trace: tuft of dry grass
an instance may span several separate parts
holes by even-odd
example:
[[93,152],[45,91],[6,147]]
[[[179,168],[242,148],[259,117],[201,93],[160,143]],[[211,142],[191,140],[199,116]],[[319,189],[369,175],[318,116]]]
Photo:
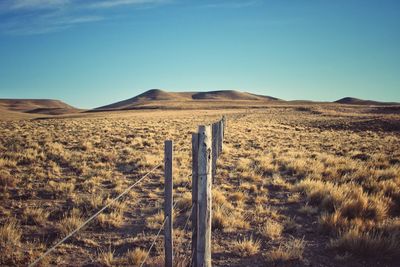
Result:
[[250,224],[244,219],[242,214],[229,207],[223,205],[221,206],[215,206],[213,211],[212,218],[212,229],[215,230],[220,230],[226,232],[235,231],[233,230],[242,229],[248,229],[250,228]]
[[316,207],[311,206],[306,203],[305,205],[300,208],[299,207],[299,212],[307,215],[313,215],[318,213],[318,208]]
[[268,219],[268,220],[264,222],[260,229],[260,233],[265,237],[269,239],[274,240],[280,238],[282,234],[284,228],[283,225],[278,222]]
[[136,248],[132,251],[128,251],[125,255],[126,258],[128,263],[133,266],[138,266],[142,263],[145,258],[147,254],[147,251],[142,249],[143,248]]
[[190,208],[192,204],[192,197],[191,192],[186,192],[182,194],[181,199],[180,197],[177,201],[177,207],[182,210],[186,210]]
[[47,221],[49,214],[49,212],[39,207],[28,207],[24,212],[24,214],[23,214],[25,222],[29,224],[44,225]]
[[82,217],[81,218],[81,213],[78,209],[74,209],[70,212],[69,216],[64,216],[64,217],[60,222],[58,225],[58,229],[61,234],[63,235],[67,235],[81,225],[84,221]]
[[261,243],[260,240],[255,239],[254,240],[252,236],[250,238],[246,238],[246,237],[241,240],[236,240],[238,241],[233,242],[232,247],[233,245],[233,250],[236,254],[237,255],[241,257],[247,257],[252,256],[260,252]]
[[303,257],[303,255],[305,244],[304,240],[293,238],[281,245],[277,248],[273,249],[265,254],[267,260],[273,262],[280,261],[301,260]]
[[97,262],[103,266],[109,267],[114,266],[114,262],[115,260],[114,256],[114,252],[110,250],[108,251],[101,251],[97,256]]
[[15,264],[21,256],[18,251],[18,247],[20,247],[20,244],[22,233],[21,229],[18,223],[15,219],[9,219],[4,225],[0,227],[0,264],[8,265],[9,264]]
[[155,214],[147,217],[146,220],[146,226],[150,229],[158,229],[160,228],[164,221],[164,215],[162,211],[160,211]]
[[15,219],[9,219],[4,225],[0,227],[0,246],[3,248],[11,247],[15,247],[19,245],[22,233],[19,225]]
[[330,246],[337,249],[342,252],[349,252],[360,257],[367,258],[373,257],[386,258],[391,258],[394,256],[398,257],[400,254],[400,231],[399,229],[385,233],[382,229],[378,230],[367,231],[361,232],[358,228],[354,227],[342,233],[341,233],[339,237],[331,240]]
[[98,222],[100,227],[104,229],[107,229],[115,227],[115,228],[119,228],[122,226],[124,219],[122,212],[114,211],[112,212],[107,214],[103,213],[98,216],[97,219]]

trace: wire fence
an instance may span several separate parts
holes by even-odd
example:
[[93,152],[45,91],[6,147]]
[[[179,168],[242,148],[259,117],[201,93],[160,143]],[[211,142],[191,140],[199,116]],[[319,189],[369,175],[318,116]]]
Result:
[[146,178],[154,171],[162,165],[162,163],[160,163],[152,169],[142,177],[133,184],[126,189],[116,197],[110,201],[102,208],[93,215],[65,237],[54,245],[28,266],[31,267],[36,266],[42,259],[48,255],[53,251],[60,245],[62,244],[79,231],[90,222],[93,220],[114,203],[129,192],[133,188]]
[[[100,215],[104,211],[129,192],[136,186],[152,174],[158,174],[157,169],[162,166],[163,162],[160,162],[143,176],[110,201],[104,206],[85,221],[74,230],[51,247],[28,266],[33,267],[35,266],[44,258],[82,229]],[[184,222],[182,229],[184,234],[185,234],[190,221],[195,207],[195,203],[193,200],[193,194],[198,194],[192,191],[192,197],[191,206],[187,207],[184,207],[176,212],[175,209],[182,199],[182,195],[188,192],[180,192],[180,198],[171,203],[173,212],[170,219],[171,221],[174,214],[181,215],[181,211],[188,210],[189,214]],[[166,215],[160,227],[147,252],[145,257],[139,266],[144,266],[151,253],[152,250],[163,229],[166,225],[167,219],[170,218]],[[217,139],[221,138],[220,134],[223,135],[223,129],[217,129],[218,131],[222,131],[212,135],[211,142],[214,145],[222,147],[222,139],[218,141]],[[208,174],[197,173],[192,170],[192,174],[186,176],[187,180],[185,184],[179,187],[189,188],[189,184],[193,181],[189,178],[193,177],[193,173],[196,173],[197,177]],[[195,250],[192,250],[189,259],[189,266],[192,266],[195,254]],[[216,158],[219,155],[221,148],[216,147],[217,153]],[[194,227],[197,227],[197,222],[192,222],[196,225],[192,225],[192,232]],[[212,172],[214,175],[215,167],[213,164]],[[173,191],[173,182],[171,177],[172,188]],[[222,124],[217,127],[224,127],[224,125]],[[173,227],[173,226],[167,224],[167,227]],[[216,122],[212,127],[217,126]],[[166,174],[164,168],[164,176]],[[164,158],[164,163],[167,161]],[[197,180],[194,180],[196,185]],[[170,167],[172,169],[172,162]],[[181,151],[187,151],[185,149]],[[172,196],[174,200],[176,198]],[[175,151],[179,153],[180,151]],[[224,121],[224,119],[220,121]],[[173,253],[169,255],[173,255]]]
[[[38,263],[52,252],[58,247],[65,242],[75,234],[78,232],[97,217],[105,210],[125,195],[136,186],[145,179],[151,174],[154,174],[157,169],[162,165],[162,162],[154,167],[138,180],[113,199],[106,205],[99,210],[74,230],[50,248],[33,262],[27,266],[31,267],[36,266]],[[168,217],[165,218],[154,239],[147,253],[145,258],[140,266],[144,265],[162,230]],[[188,180],[182,187],[186,189],[192,180]],[[190,214],[186,221],[184,228],[186,227],[190,219]],[[179,202],[180,201],[176,200],[173,207],[175,209]],[[183,208],[177,212],[178,214],[186,208]],[[191,178],[190,174],[187,178]],[[189,208],[192,209],[192,207]]]

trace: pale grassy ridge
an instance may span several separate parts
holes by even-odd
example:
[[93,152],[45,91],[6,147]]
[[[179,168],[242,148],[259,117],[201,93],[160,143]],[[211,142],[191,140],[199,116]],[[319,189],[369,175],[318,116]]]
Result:
[[[190,234],[182,231],[182,222],[188,217],[190,206],[190,135],[198,125],[215,121],[223,114],[228,113],[228,124],[223,154],[218,162],[218,171],[213,190],[213,260],[215,264],[226,266],[251,262],[260,266],[267,264],[300,265],[313,261],[313,243],[332,257],[315,263],[331,262],[334,257],[340,267],[344,257],[357,267],[360,259],[371,262],[385,260],[390,264],[400,253],[400,138],[398,132],[370,131],[332,130],[325,126],[331,120],[351,121],[351,117],[338,111],[326,110],[327,118],[313,112],[298,111],[294,108],[272,108],[264,110],[240,111],[170,111],[141,113],[129,112],[107,116],[96,114],[87,118],[76,118],[53,120],[1,122],[0,149],[1,220],[0,243],[2,251],[12,251],[12,253],[2,253],[1,264],[17,265],[31,261],[57,240],[65,235],[163,159],[163,141],[171,138],[175,143],[175,193],[181,212],[176,214],[176,237],[177,263],[182,264],[186,261]],[[44,263],[59,264],[96,262],[103,265],[118,266],[138,265],[163,221],[162,205],[163,189],[162,169],[108,209],[90,225],[51,255]],[[155,265],[162,262],[163,244],[161,238],[147,263]],[[189,181],[189,188],[183,187]]]

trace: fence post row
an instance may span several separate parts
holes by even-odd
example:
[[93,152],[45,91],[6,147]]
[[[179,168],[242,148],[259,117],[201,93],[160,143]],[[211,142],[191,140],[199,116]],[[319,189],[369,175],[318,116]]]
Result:
[[[222,150],[226,124],[226,118],[224,115],[221,120],[208,126],[199,126],[198,133],[192,134],[192,212],[191,216],[192,224],[192,254],[190,266],[201,267],[211,267],[211,249],[212,189],[212,180],[216,171],[216,162]],[[164,143],[164,176],[165,180],[164,187],[164,220],[145,258],[142,262],[141,267],[144,264],[163,227],[164,228],[165,267],[173,267],[174,260],[173,255],[173,141],[167,139]],[[127,193],[136,185],[161,165],[159,164],[128,188],[77,228],[48,250],[28,266],[34,266],[66,240],[81,229],[109,206]]]
[[[192,261],[190,264],[195,267],[211,267],[211,234],[212,212],[212,184],[216,171],[216,162],[222,151],[222,146],[225,130],[225,115],[221,120],[209,126],[199,126],[198,133],[192,134],[192,212],[191,216],[192,226]],[[164,204],[165,225],[164,229],[165,267],[173,267],[173,169],[172,165],[173,161],[173,141],[166,140],[164,150],[165,197]]]
[[164,145],[164,159],[165,189],[164,198],[165,196],[164,207],[164,215],[166,219],[164,230],[164,236],[165,258],[165,267],[173,267],[173,170],[172,166],[173,160],[173,141],[167,140]]
[[225,125],[226,119],[225,116],[221,120],[209,126],[199,126],[198,133],[192,134],[192,204],[193,206],[191,220],[192,218],[192,261],[190,264],[195,267],[211,267],[211,233],[212,211],[212,184],[216,171],[216,162],[222,151],[223,145],[222,146],[225,130]]

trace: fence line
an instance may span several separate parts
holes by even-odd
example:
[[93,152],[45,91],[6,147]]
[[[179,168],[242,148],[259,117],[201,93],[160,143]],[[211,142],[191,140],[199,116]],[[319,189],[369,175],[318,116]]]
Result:
[[202,267],[211,267],[211,248],[212,198],[212,184],[215,180],[217,165],[217,160],[221,154],[223,149],[223,143],[225,135],[225,130],[227,121],[224,115],[221,120],[207,126],[202,125],[198,127],[198,132],[192,135],[192,217],[192,251],[189,266]]
[[[192,174],[187,177],[188,180],[184,186],[185,188],[192,182],[192,204],[190,208],[189,215],[183,227],[184,234],[190,220],[192,221],[192,248],[189,266],[204,267],[211,267],[211,202],[212,184],[216,171],[216,162],[222,151],[223,145],[223,141],[225,134],[226,119],[224,115],[223,118],[217,122],[207,126],[199,126],[197,133],[192,134]],[[150,254],[152,249],[161,233],[164,228],[165,267],[172,267],[174,262],[173,243],[173,224],[174,210],[179,201],[173,201],[173,163],[173,142],[167,140],[164,144],[164,174],[165,180],[164,185],[165,189],[164,200],[164,220],[145,257],[140,266],[144,265]],[[132,189],[162,165],[162,161],[133,184],[126,189],[120,194],[65,237],[49,249],[32,263],[28,267],[33,267],[63,243],[94,219],[106,209],[125,195]],[[179,215],[185,208],[179,211]],[[188,178],[192,176],[192,180]]]

